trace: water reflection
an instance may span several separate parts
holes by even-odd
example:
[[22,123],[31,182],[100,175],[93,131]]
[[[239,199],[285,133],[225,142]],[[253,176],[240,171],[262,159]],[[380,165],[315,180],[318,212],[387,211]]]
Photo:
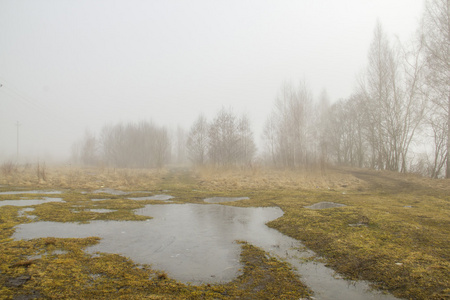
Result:
[[24,217],[24,216],[31,219],[35,219],[36,217],[37,216],[28,215],[27,212],[30,212],[36,210],[33,208],[25,208],[18,211],[18,217]]
[[334,278],[332,271],[320,263],[305,262],[300,258],[312,256],[314,252],[299,250],[304,248],[300,242],[283,235],[279,232],[266,226],[265,223],[280,217],[284,214],[279,208],[242,208],[219,205],[181,204],[167,204],[165,205],[149,205],[135,212],[140,215],[152,216],[153,219],[139,222],[133,221],[94,221],[89,224],[39,222],[17,225],[13,239],[27,239],[52,236],[64,238],[98,236],[102,238],[99,244],[85,249],[91,253],[100,252],[117,253],[127,256],[137,263],[151,264],[153,268],[167,271],[170,277],[185,282],[190,282],[194,284],[224,282],[234,279],[239,273],[241,266],[239,262],[240,246],[234,241],[244,240],[274,255],[286,260],[296,267],[303,280],[315,293],[315,299],[396,299],[392,297],[368,291],[368,284],[361,282],[351,284],[347,281]]
[[174,198],[174,197],[169,195],[163,194],[159,195],[150,196],[142,197],[131,197],[127,199],[134,200],[151,200],[166,201]]
[[66,202],[61,199],[63,198],[50,198],[46,197],[43,199],[36,199],[16,200],[0,200],[0,206],[12,205],[13,206],[29,206],[52,202]]
[[154,218],[145,222],[94,221],[89,224],[42,222],[19,225],[13,237],[17,239],[27,239],[51,236],[64,238],[98,236],[102,238],[100,243],[86,250],[92,253],[97,251],[122,254],[129,257],[138,263],[152,264],[155,269],[162,269],[167,271],[171,277],[184,282],[201,283],[227,282],[236,277],[241,266],[239,262],[240,247],[234,240],[245,240],[250,235],[266,235],[263,231],[273,231],[263,224],[279,217],[284,213],[278,208],[239,208],[216,205],[205,205],[187,204],[181,205],[169,204],[167,205],[148,205],[144,208],[137,210],[135,214],[150,216]]
[[87,211],[99,213],[108,213],[117,211],[118,210],[106,209],[88,209]]
[[32,190],[30,191],[12,191],[0,192],[0,195],[7,195],[24,194],[60,194],[63,192],[59,191],[52,191],[36,190]]

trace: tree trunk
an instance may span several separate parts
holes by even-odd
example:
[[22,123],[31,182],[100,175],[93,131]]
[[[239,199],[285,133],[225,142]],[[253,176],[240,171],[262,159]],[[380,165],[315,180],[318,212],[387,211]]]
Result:
[[448,99],[448,103],[447,122],[447,151],[446,158],[447,162],[446,169],[446,178],[450,178],[450,93],[449,91]]

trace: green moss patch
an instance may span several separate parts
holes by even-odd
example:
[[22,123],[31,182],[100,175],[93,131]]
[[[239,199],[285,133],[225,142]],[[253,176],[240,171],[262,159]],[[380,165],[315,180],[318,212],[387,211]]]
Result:
[[[34,211],[17,214],[24,207],[4,206],[0,208],[0,298],[11,299],[19,294],[54,299],[114,298],[120,299],[295,299],[308,297],[309,293],[287,265],[272,258],[257,248],[244,244],[241,259],[244,266],[242,275],[231,283],[219,285],[190,286],[171,280],[166,273],[154,270],[149,266],[140,266],[119,255],[105,254],[94,256],[85,254],[82,249],[97,242],[97,238],[79,239],[40,239],[29,241],[11,241],[16,224],[32,222],[26,215],[36,215],[40,220],[63,222],[88,222],[92,220],[145,220],[149,217],[135,215],[133,211],[149,204],[165,204],[161,201],[135,201],[127,199],[130,195],[147,196],[141,193],[123,196],[100,194],[82,194],[81,190],[95,190],[104,186],[126,191],[152,191],[147,195],[164,193],[174,196],[173,203],[202,203],[205,197],[247,197],[251,199],[223,204],[234,206],[279,206],[286,214],[267,225],[302,242],[324,258],[328,265],[347,278],[369,280],[375,288],[390,291],[397,297],[411,299],[450,299],[450,185],[448,180],[430,180],[386,172],[372,172],[364,170],[329,170],[325,173],[243,171],[209,171],[208,176],[183,170],[154,172],[103,169],[91,170],[88,177],[84,171],[64,173],[49,170],[49,181],[37,184],[32,179],[13,177],[4,190],[25,188],[66,189],[62,195],[64,203],[47,203],[34,206]],[[319,202],[333,202],[347,205],[343,207],[315,210],[304,207]],[[40,195],[0,195],[0,199],[32,199]],[[109,209],[115,211],[104,213],[94,212],[89,209]],[[91,201],[96,198],[109,198],[101,201]]]
[[[131,260],[115,254],[107,254],[89,255],[84,253],[82,249],[99,241],[97,237],[81,239],[65,239],[49,238],[26,241],[11,241],[0,246],[2,262],[0,266],[0,283],[2,287],[0,291],[0,299],[11,299],[20,295],[37,296],[47,299],[114,299],[253,299],[274,299],[295,299],[309,295],[309,291],[291,271],[287,264],[268,257],[264,252],[250,245],[244,244],[241,256],[241,260],[244,265],[243,274],[234,281],[223,285],[211,285],[193,286],[179,283],[172,279],[164,272],[153,270],[147,265],[136,265]],[[65,252],[54,252],[57,250]]]

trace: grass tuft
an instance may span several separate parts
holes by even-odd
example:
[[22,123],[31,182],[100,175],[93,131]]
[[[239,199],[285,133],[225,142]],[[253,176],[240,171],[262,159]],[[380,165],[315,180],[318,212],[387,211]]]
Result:
[[[0,177],[0,190],[47,189],[63,190],[61,203],[49,203],[33,206],[34,211],[26,213],[38,216],[39,220],[62,222],[88,222],[92,220],[145,220],[149,217],[134,215],[134,210],[155,201],[133,201],[124,196],[82,193],[104,188],[128,191],[146,191],[150,194],[167,193],[174,196],[174,203],[203,203],[203,199],[214,196],[247,197],[251,199],[222,204],[236,206],[279,206],[285,215],[267,225],[302,242],[321,256],[325,262],[345,278],[369,280],[374,288],[390,291],[397,297],[409,299],[450,299],[450,184],[448,180],[432,180],[411,175],[354,169],[340,169],[291,171],[258,169],[236,170],[199,169],[194,172],[186,170],[134,170],[79,168],[45,168],[45,180],[38,180],[32,167],[27,167]],[[10,299],[23,295],[39,295],[43,298],[60,299],[107,299],[113,293],[117,299],[290,299],[309,298],[311,293],[292,272],[288,266],[249,244],[242,244],[241,261],[244,267],[242,275],[229,284],[193,286],[176,282],[165,273],[146,266],[138,266],[122,256],[110,254],[88,255],[82,249],[98,242],[98,238],[74,239],[49,238],[26,241],[11,240],[15,225],[33,221],[18,213],[24,207],[0,206],[0,298]],[[319,202],[336,202],[346,206],[319,210],[304,208]],[[0,195],[0,200],[21,200],[25,195]],[[92,208],[111,209],[115,212],[103,213],[91,212]],[[25,198],[33,199],[40,195],[27,194]],[[101,201],[92,201],[93,198],[108,198]],[[66,251],[53,255],[55,249]],[[10,282],[20,282],[20,289]],[[16,278],[28,278],[22,282]]]

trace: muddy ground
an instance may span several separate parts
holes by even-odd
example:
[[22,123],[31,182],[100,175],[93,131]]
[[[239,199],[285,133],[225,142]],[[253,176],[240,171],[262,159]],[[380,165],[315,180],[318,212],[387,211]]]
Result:
[[[119,195],[107,196],[114,201],[92,201],[106,197],[104,193],[94,191],[105,188],[126,191],[151,191],[155,194],[171,193],[174,203],[204,203],[203,199],[210,197],[249,197],[242,201],[222,203],[222,205],[249,207],[280,207],[286,214],[267,225],[291,237],[301,241],[341,276],[356,280],[369,280],[374,288],[387,291],[400,298],[411,299],[450,299],[450,182],[446,180],[431,180],[409,175],[364,170],[340,169],[291,171],[255,170],[220,170],[208,169],[192,171],[183,169],[158,171],[66,168],[47,169],[45,179],[37,174],[31,166],[12,173],[0,175],[0,191],[25,190],[61,190],[64,203],[44,203],[33,207],[33,211],[19,213],[24,207],[0,206],[0,299],[101,299],[105,298],[144,299],[295,299],[312,297],[312,293],[291,270],[289,265],[248,244],[242,244],[241,261],[243,265],[242,275],[227,284],[208,284],[197,286],[176,282],[165,273],[114,254],[88,255],[82,249],[99,242],[96,237],[75,239],[44,238],[27,241],[16,241],[11,239],[17,224],[36,221],[26,216],[31,214],[43,221],[66,222],[89,222],[93,220],[120,220],[145,221],[147,217],[137,215],[132,212],[146,204],[161,203],[156,200],[134,201]],[[320,202],[332,202],[346,205],[328,209],[310,209],[306,207]],[[0,195],[0,200],[22,200],[24,195]],[[108,209],[113,211],[105,213],[89,209]],[[126,196],[141,197],[140,192]],[[36,195],[26,194],[30,200]]]

